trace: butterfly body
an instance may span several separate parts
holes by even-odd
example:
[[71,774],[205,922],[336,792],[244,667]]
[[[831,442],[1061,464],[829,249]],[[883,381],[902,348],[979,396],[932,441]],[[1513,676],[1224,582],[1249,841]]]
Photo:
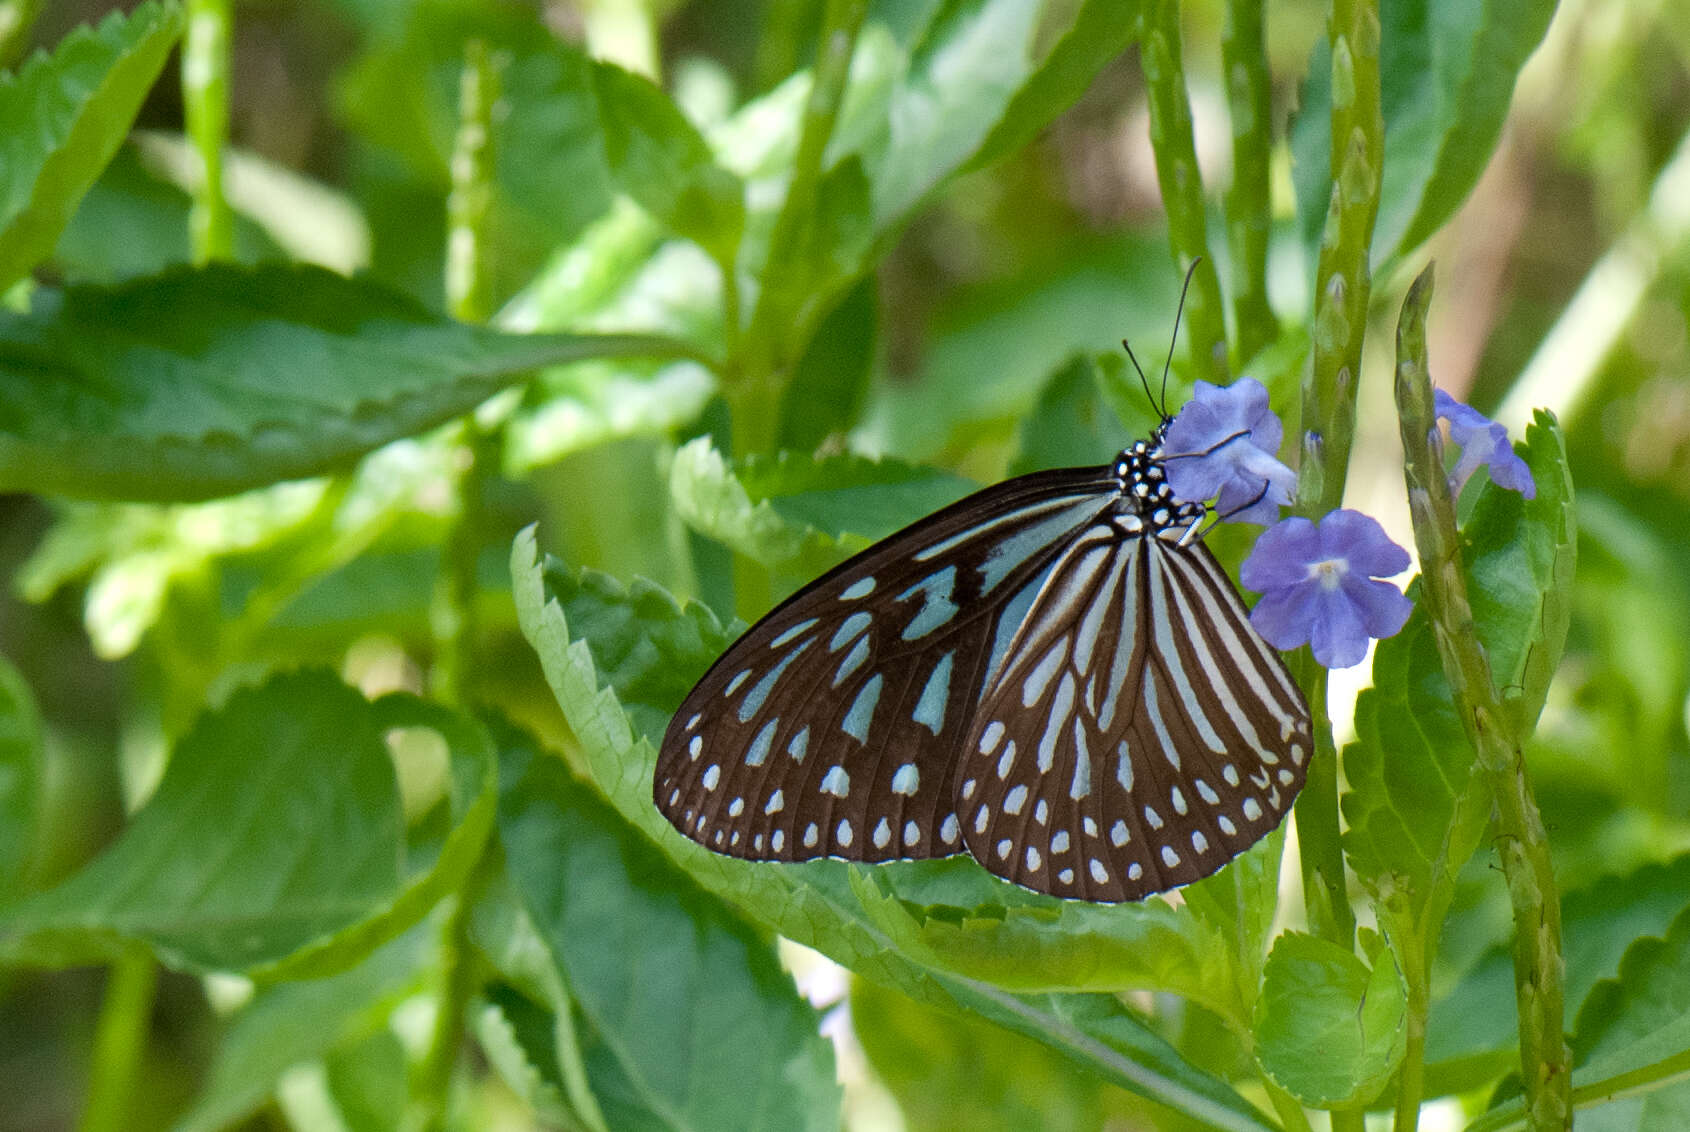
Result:
[[676,829],[714,851],[756,860],[932,858],[967,852],[1000,878],[1053,895],[1097,901],[1134,899],[1206,876],[1276,826],[1302,783],[1312,743],[1307,705],[1278,655],[1254,633],[1232,583],[1195,533],[1206,507],[1174,500],[1164,480],[1161,429],[1105,466],[1034,473],[985,489],[890,536],[808,585],[748,630],[705,674],[677,711],[664,738],[654,780],[654,801]]

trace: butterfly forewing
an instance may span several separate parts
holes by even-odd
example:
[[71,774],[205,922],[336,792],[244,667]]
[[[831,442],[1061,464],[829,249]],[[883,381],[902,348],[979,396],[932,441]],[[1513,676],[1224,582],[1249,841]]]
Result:
[[989,672],[1006,654],[1016,620],[1064,545],[1112,503],[1114,483],[1107,467],[1040,473],[984,490],[877,544],[800,591],[756,624],[720,658],[679,707],[664,738],[654,780],[654,801],[678,830],[715,851],[753,859],[798,860],[830,855],[864,861],[941,856],[964,851],[953,806],[959,751]]
[[1135,899],[1207,876],[1275,826],[1301,786],[1312,741],[1306,704],[1278,655],[1257,636],[1235,591],[1208,549],[1101,521],[1077,536],[1056,561],[1009,649],[1011,658],[984,693],[965,744],[956,805],[968,848],[989,870],[1018,884],[1054,895],[1098,901]]

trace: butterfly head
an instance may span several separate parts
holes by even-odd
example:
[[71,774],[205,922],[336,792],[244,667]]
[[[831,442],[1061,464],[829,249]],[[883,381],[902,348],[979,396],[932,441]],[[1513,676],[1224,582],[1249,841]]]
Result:
[[1118,482],[1119,497],[1115,506],[1116,521],[1130,534],[1144,533],[1177,540],[1206,515],[1205,504],[1184,502],[1175,498],[1165,476],[1163,440],[1169,422],[1165,421],[1146,438],[1119,452],[1112,469]]

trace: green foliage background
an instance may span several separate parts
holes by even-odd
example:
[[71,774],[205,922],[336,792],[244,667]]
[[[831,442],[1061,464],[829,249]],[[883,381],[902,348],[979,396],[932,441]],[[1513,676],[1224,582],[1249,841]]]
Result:
[[[1331,677],[1327,794],[1312,786],[1296,822],[1199,885],[1128,907],[1063,903],[997,882],[968,861],[768,866],[718,858],[675,834],[648,802],[654,751],[675,704],[740,628],[806,579],[979,484],[1042,468],[1100,462],[1156,421],[1117,345],[1160,358],[1185,268],[1200,254],[1168,394],[1246,374],[1268,385],[1316,514],[1340,494],[1410,543],[1390,339],[1410,279],[1435,256],[1439,282],[1428,331],[1431,376],[1508,425],[1539,486],[1530,503],[1479,478],[1449,529],[1495,698],[1523,746],[1558,885],[1571,1095],[1582,1129],[1669,1129],[1690,1113],[1690,916],[1690,32],[1669,3],[1250,0],[559,0],[150,0],[133,7],[0,1],[0,483],[0,1129],[1048,1129],[1334,1127],[1550,1127],[1520,1039],[1561,1042],[1553,1026],[1517,1025],[1514,938],[1489,794],[1459,708],[1481,690],[1442,657],[1430,602],[1363,667]],[[1336,898],[1304,878],[1342,853]],[[1210,543],[1235,566],[1246,536],[1224,529]]]

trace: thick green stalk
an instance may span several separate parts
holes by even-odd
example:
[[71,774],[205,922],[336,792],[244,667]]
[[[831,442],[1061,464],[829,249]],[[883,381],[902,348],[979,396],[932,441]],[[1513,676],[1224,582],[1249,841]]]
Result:
[[[791,334],[792,282],[808,225],[813,222],[824,157],[844,98],[856,41],[867,12],[867,0],[827,0],[818,47],[814,77],[805,108],[787,194],[772,231],[759,293],[727,393],[733,412],[734,448],[737,455],[770,451],[775,447],[779,424],[779,406],[794,363],[804,346]],[[723,271],[731,274],[732,265],[723,265]]]
[[1425,1086],[1424,1057],[1430,999],[1430,957],[1427,946],[1427,937],[1407,907],[1387,907],[1379,910],[1380,922],[1392,942],[1406,985],[1404,1056],[1399,1070],[1393,1132],[1416,1132]]
[[95,1035],[87,1102],[78,1127],[81,1132],[116,1132],[129,1127],[135,1106],[134,1087],[147,1042],[159,971],[150,954],[137,949],[111,965]]
[[1434,636],[1456,707],[1494,801],[1498,834],[1496,842],[1513,909],[1515,982],[1528,1127],[1541,1132],[1571,1128],[1570,1061],[1564,1035],[1564,977],[1559,900],[1546,833],[1527,778],[1521,735],[1498,695],[1487,658],[1478,639],[1467,594],[1454,502],[1446,476],[1442,445],[1435,428],[1432,387],[1427,366],[1424,312],[1431,294],[1430,267],[1412,285],[1398,333],[1396,397],[1405,455],[1405,474],[1421,571],[1420,595],[1433,626]]
[[1273,140],[1271,80],[1265,46],[1263,0],[1227,0],[1221,44],[1232,133],[1233,181],[1224,198],[1232,273],[1232,287],[1237,361],[1241,366],[1278,337],[1279,326],[1267,297],[1267,257],[1271,227],[1271,194],[1270,163]]
[[459,120],[450,167],[451,186],[447,201],[448,239],[446,254],[445,289],[448,311],[460,321],[483,322],[491,312],[485,256],[485,235],[493,194],[492,117],[500,95],[498,68],[485,42],[477,39],[465,44],[465,63],[460,79]]
[[1293,669],[1311,709],[1315,744],[1304,787],[1295,805],[1307,921],[1310,931],[1343,947],[1353,947],[1355,918],[1349,899],[1340,832],[1338,824],[1338,762],[1327,710],[1327,671],[1305,653],[1294,658]]
[[[448,226],[445,284],[447,306],[453,316],[465,322],[485,321],[491,306],[485,258],[487,220],[493,196],[493,118],[499,95],[498,64],[483,41],[472,40],[465,46],[465,62],[460,81],[459,122],[451,165],[452,185],[447,204]],[[434,691],[451,703],[465,699],[467,675],[474,671],[476,574],[483,534],[480,522],[485,483],[498,461],[498,438],[487,434],[472,414],[461,423],[464,463],[458,482],[458,511],[443,548],[441,581],[431,610],[435,641]]]
[[[1356,396],[1370,285],[1369,255],[1379,200],[1383,149],[1377,0],[1332,0],[1327,33],[1332,46],[1332,194],[1317,267],[1312,364],[1303,388],[1297,514],[1316,520],[1341,505],[1354,430]],[[1318,793],[1305,788],[1295,807],[1303,875],[1311,928],[1342,946],[1352,948],[1354,919],[1349,907],[1338,828],[1336,755],[1328,730],[1317,727],[1317,749],[1310,763],[1310,780],[1322,786]],[[1302,667],[1300,683],[1316,713],[1324,717],[1325,677],[1310,660]],[[1334,784],[1330,791],[1323,787],[1328,776]]]
[[187,22],[182,51],[181,70],[186,130],[199,166],[199,175],[192,183],[193,196],[189,220],[192,254],[196,264],[231,257],[233,249],[233,217],[224,193],[224,150],[228,139],[231,14],[231,0],[188,0],[186,7]]
[[1302,395],[1303,457],[1300,468],[1298,513],[1315,519],[1341,506],[1355,423],[1355,407],[1370,289],[1370,248],[1380,195],[1383,149],[1377,0],[1333,0],[1327,31],[1331,45],[1331,196],[1318,260],[1312,334],[1312,367]]
[[1219,384],[1226,384],[1228,371],[1224,309],[1217,271],[1208,253],[1206,205],[1196,155],[1191,114],[1183,70],[1178,0],[1150,0],[1145,10],[1141,57],[1149,101],[1151,141],[1175,259],[1182,273],[1197,263],[1185,304],[1185,322],[1196,377]]

